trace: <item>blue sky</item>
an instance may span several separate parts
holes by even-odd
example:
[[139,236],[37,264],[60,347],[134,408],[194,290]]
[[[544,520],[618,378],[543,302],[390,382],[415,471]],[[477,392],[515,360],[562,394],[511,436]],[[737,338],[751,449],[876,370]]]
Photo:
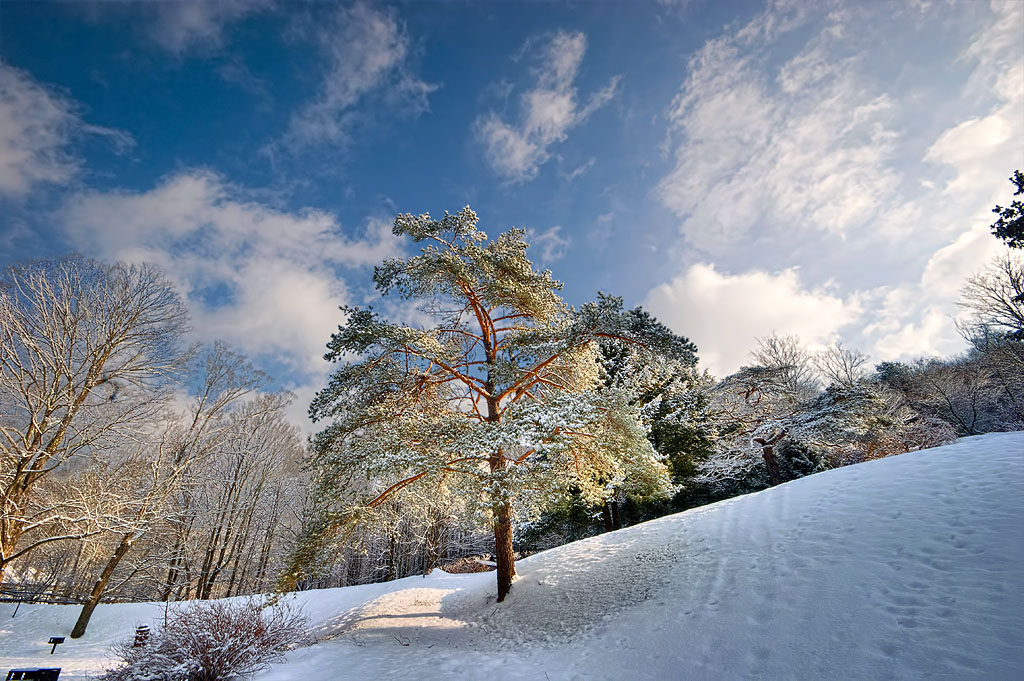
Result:
[[533,261],[554,271],[573,305],[593,298],[599,289],[643,305],[698,345],[703,364],[719,376],[739,368],[759,335],[796,333],[814,347],[840,340],[881,360],[961,351],[954,323],[956,291],[1001,247],[988,233],[991,205],[1009,200],[1011,171],[1024,166],[1024,4],[1017,2],[657,2],[334,4],[239,0],[216,3],[0,3],[0,264],[75,251],[99,258],[157,262],[187,298],[198,339],[223,338],[253,356],[296,394],[299,414],[329,369],[318,357],[341,316],[337,305],[374,302],[370,273],[382,258],[411,251],[389,233],[396,212],[439,214],[471,204],[491,236],[514,225],[529,230]]

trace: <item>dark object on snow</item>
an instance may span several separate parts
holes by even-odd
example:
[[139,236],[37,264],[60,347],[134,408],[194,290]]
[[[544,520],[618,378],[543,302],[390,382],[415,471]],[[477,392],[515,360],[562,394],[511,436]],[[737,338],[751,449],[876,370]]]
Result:
[[58,681],[61,670],[61,668],[24,668],[22,669],[12,669],[7,673],[6,681]]
[[61,644],[65,641],[65,637],[51,637],[47,643],[53,644],[53,648],[51,650],[51,654],[53,654],[57,645]]
[[149,640],[150,632],[148,625],[139,625],[136,630],[133,645],[136,648],[145,646]]
[[486,560],[484,557],[474,556],[457,559],[455,562],[439,567],[444,571],[450,574],[458,574],[475,573],[493,571],[496,569],[492,561]]

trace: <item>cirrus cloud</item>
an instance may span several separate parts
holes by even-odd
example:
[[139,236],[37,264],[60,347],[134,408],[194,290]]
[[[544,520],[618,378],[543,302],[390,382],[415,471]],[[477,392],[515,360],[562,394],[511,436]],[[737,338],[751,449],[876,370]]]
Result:
[[562,228],[559,224],[543,231],[539,231],[532,229],[527,230],[526,237],[530,244],[540,249],[540,261],[546,264],[562,259],[568,252],[571,244],[571,237],[562,234]]
[[[491,111],[477,119],[474,126],[477,139],[483,146],[486,159],[496,173],[510,183],[526,182],[536,176],[541,166],[551,158],[550,147],[566,139],[570,130],[584,121],[615,97],[621,77],[616,75],[603,87],[594,93],[581,106],[575,81],[586,50],[586,36],[582,33],[557,32],[538,52],[537,61],[532,70],[534,85],[520,96],[520,118],[518,123],[507,123],[498,113]],[[530,40],[525,47],[532,47],[537,40]]]
[[0,58],[0,196],[18,199],[24,197],[36,186],[48,184],[67,184],[78,174],[82,161],[68,148],[76,138],[85,134],[106,137],[117,149],[126,149],[134,144],[133,138],[124,132],[86,123],[79,116],[77,103],[60,91],[37,82],[26,72],[7,64]]
[[300,150],[324,143],[343,145],[348,142],[352,125],[359,116],[357,105],[372,95],[389,100],[404,112],[418,114],[428,109],[428,97],[439,85],[424,81],[412,72],[409,62],[413,49],[412,40],[395,12],[377,8],[364,2],[341,6],[325,20],[298,25],[291,31],[293,38],[313,41],[326,61],[326,70],[316,97],[294,113],[282,141],[285,147],[292,150]]
[[177,0],[173,2],[155,2],[150,4],[155,14],[146,34],[158,47],[179,56],[194,50],[207,51],[219,48],[224,43],[226,27],[254,12],[269,7],[272,0],[218,0],[214,2],[207,0]]
[[822,230],[842,235],[871,221],[899,182],[891,166],[894,133],[889,124],[896,102],[884,92],[873,91],[856,69],[859,58],[844,45],[846,15],[838,11],[828,15],[802,49],[773,69],[765,69],[763,64],[777,60],[783,51],[777,39],[803,23],[805,11],[798,6],[780,10],[773,7],[740,29],[707,42],[689,61],[689,74],[667,115],[675,144],[673,170],[659,182],[655,195],[681,220],[680,229],[692,245],[711,253],[724,253],[754,230],[764,233],[784,223],[788,231]]

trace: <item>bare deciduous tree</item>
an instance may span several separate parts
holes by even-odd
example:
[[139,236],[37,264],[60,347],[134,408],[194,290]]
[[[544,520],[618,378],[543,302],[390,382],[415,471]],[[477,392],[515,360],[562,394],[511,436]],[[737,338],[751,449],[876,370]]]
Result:
[[757,339],[758,347],[750,353],[759,366],[778,371],[782,382],[799,402],[816,396],[819,388],[815,375],[812,355],[795,335],[780,336],[774,334]]
[[819,372],[829,383],[846,387],[852,387],[868,375],[867,363],[870,357],[858,350],[845,348],[840,341],[835,344],[813,355],[813,363]]
[[[218,449],[226,444],[231,432],[227,414],[229,409],[247,395],[263,387],[268,379],[264,374],[254,369],[245,357],[231,351],[225,346],[217,344],[204,358],[201,374],[202,380],[190,410],[187,425],[179,429],[174,437],[175,461],[212,461]],[[202,509],[197,507],[197,489],[203,485],[200,476],[188,476],[176,492],[176,507],[169,516],[175,538],[162,597],[166,601],[178,587],[183,585],[187,591],[191,588],[191,565],[189,561],[188,550],[196,520]]]
[[983,271],[971,277],[962,289],[959,304],[968,314],[968,320],[961,327],[967,336],[975,336],[981,327],[1004,333],[1008,336],[1019,339],[1024,338],[1024,258],[1017,254],[1006,253],[999,256]]
[[[153,266],[107,265],[77,257],[9,267],[0,292],[0,581],[8,564],[44,544],[98,532],[93,519],[59,500],[42,503],[36,492],[48,476],[79,454],[95,455],[104,442],[121,437],[152,415],[161,403],[169,379],[179,371],[185,356],[180,342],[187,323],[186,313],[172,287]],[[68,531],[52,533],[45,528],[61,525]]]
[[302,454],[302,446],[298,431],[285,420],[283,412],[290,401],[290,395],[271,394],[261,396],[245,404],[228,418],[228,436],[206,468],[206,483],[201,487],[200,500],[204,507],[200,521],[203,540],[197,591],[198,598],[207,599],[216,596],[219,577],[227,580],[220,593],[229,597],[238,585],[267,570],[268,553],[255,554],[257,547],[262,546],[269,551],[269,545],[257,539],[273,533],[282,512],[283,483],[286,467],[297,468]]

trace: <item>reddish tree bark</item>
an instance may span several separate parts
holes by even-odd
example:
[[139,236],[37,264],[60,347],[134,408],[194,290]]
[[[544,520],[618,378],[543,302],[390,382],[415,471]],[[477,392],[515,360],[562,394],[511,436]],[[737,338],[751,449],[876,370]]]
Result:
[[774,486],[783,483],[777,459],[774,450],[774,445],[780,441],[786,434],[786,430],[780,430],[775,433],[769,438],[754,438],[753,441],[762,447],[762,456],[766,466],[770,485]]

